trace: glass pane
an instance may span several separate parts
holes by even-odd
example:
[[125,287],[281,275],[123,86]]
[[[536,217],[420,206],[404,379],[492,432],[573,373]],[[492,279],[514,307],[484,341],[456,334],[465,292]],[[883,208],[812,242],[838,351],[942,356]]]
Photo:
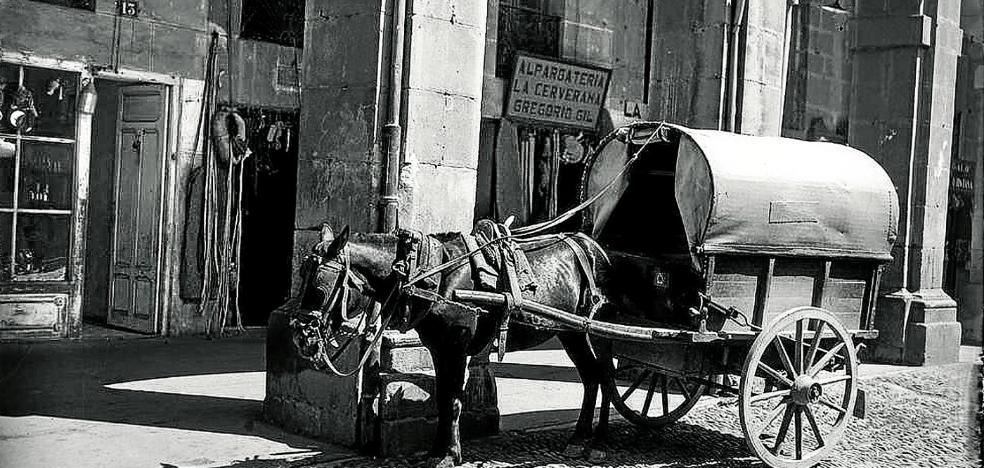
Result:
[[22,141],[20,184],[18,188],[19,208],[34,209],[56,209],[71,210],[73,174],[72,168],[73,144],[49,143],[30,141]]
[[18,127],[23,135],[28,135],[67,138],[75,139],[75,131],[76,95],[78,91],[78,73],[30,67],[24,67],[24,86],[18,95],[21,101],[20,107],[29,114],[25,123]]
[[14,191],[14,172],[16,149],[16,141],[12,138],[0,138],[0,208],[10,208],[13,206]]
[[18,87],[19,71],[19,66],[3,62],[0,66],[0,133],[16,133],[15,129],[11,124],[9,120],[14,99],[13,98]]
[[70,215],[32,214],[18,214],[13,281],[56,281],[65,280],[67,271],[67,261],[69,254],[70,232]]
[[0,281],[9,281],[11,277],[11,268],[12,264],[11,259],[11,232],[13,215],[10,213],[0,213]]

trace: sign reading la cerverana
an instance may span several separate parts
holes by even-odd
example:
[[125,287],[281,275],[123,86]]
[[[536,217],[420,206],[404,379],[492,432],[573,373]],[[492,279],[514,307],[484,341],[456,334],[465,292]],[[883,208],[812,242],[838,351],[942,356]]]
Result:
[[518,54],[514,69],[504,114],[508,117],[559,126],[586,129],[594,129],[602,106],[603,106],[610,77],[610,70],[589,67],[560,62],[553,60]]

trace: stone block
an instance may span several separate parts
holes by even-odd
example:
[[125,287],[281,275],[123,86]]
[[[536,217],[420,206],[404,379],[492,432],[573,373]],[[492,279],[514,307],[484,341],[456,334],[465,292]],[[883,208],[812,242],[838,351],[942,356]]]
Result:
[[879,298],[875,320],[875,328],[879,330],[879,338],[873,343],[872,356],[875,361],[898,364],[915,365],[933,365],[957,362],[960,343],[960,324],[954,320],[956,304],[941,291],[933,290],[921,291],[915,294],[903,290],[884,295]]
[[413,14],[427,16],[454,24],[459,24],[481,28],[485,28],[488,4],[480,0],[469,2],[459,2],[451,0],[418,0],[413,2]]
[[431,232],[469,231],[472,227],[475,198],[476,170],[472,169],[430,165],[430,164],[413,163],[403,168],[403,180],[411,184],[401,184],[400,202],[400,217],[402,226],[421,229]]
[[380,394],[379,411],[380,419],[384,422],[409,418],[426,417],[437,417],[437,407],[432,399],[435,389],[434,375],[407,373],[385,372],[380,374]]
[[959,349],[961,333],[961,325],[957,322],[946,322],[944,323],[916,323],[909,327],[903,358],[904,363],[912,365],[939,365],[955,363],[959,361]]
[[158,23],[154,25],[153,34],[153,66],[151,71],[171,75],[177,71],[186,76],[200,77],[204,75],[204,62],[202,58],[206,55],[209,39],[205,33]]
[[327,221],[332,227],[339,228],[348,225],[354,232],[364,232],[371,231],[375,225],[376,219],[375,213],[378,178],[378,168],[361,162],[334,160],[319,160],[298,159],[297,194],[295,214],[295,225],[299,227],[313,227]]
[[409,26],[413,38],[427,38],[413,41],[407,64],[409,68],[408,87],[429,90],[467,97],[477,101],[481,99],[485,44],[484,27],[479,27],[453,23],[425,16],[416,15]]
[[[337,444],[351,446],[357,442],[359,418],[358,407],[360,398],[361,376],[338,378],[315,370],[297,354],[290,337],[288,325],[289,315],[296,305],[293,301],[272,312],[269,320],[266,345],[267,385],[264,403],[264,415],[266,419],[288,430]],[[353,349],[341,358],[340,365],[346,368],[353,366],[357,358]]]
[[[336,16],[308,16],[305,27],[305,49],[309,51],[307,58],[303,63],[305,87],[322,86],[353,86],[376,82],[379,65],[380,31],[382,24],[379,10],[355,14]],[[353,46],[353,40],[358,41],[358,47]],[[306,95],[305,102],[309,102]]]
[[405,151],[407,159],[429,164],[452,167],[473,169],[477,167],[480,115],[481,111],[479,101],[465,96],[441,93],[423,89],[411,89],[406,94],[406,105],[415,111],[408,114],[405,132]]
[[381,353],[381,357],[380,365],[382,370],[403,373],[409,373],[431,371],[433,370],[433,362],[429,351],[423,346],[390,349],[388,350],[384,348]]

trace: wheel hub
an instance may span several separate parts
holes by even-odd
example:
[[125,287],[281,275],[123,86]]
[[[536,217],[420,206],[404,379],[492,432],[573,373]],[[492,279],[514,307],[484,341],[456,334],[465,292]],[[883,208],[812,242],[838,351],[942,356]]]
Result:
[[823,395],[823,390],[821,385],[812,378],[806,375],[799,375],[794,381],[791,390],[791,399],[797,404],[802,406],[817,403]]

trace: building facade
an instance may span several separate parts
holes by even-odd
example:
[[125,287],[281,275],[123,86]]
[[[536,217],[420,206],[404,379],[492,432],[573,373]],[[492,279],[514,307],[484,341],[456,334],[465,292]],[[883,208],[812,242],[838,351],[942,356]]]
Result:
[[[212,102],[236,105],[251,122],[297,113],[299,105],[299,70],[304,9],[296,9],[293,25],[266,22],[272,6],[254,0],[209,3],[205,0],[120,2],[97,0],[11,1],[0,4],[0,149],[0,180],[0,338],[79,337],[82,321],[157,334],[201,333],[210,319],[200,313],[201,293],[182,284],[202,277],[189,249],[198,233],[185,231],[188,225],[202,225],[201,194],[190,196],[196,174],[203,165],[203,131],[210,121],[201,114],[212,88]],[[272,183],[266,167],[290,168],[285,184],[287,213],[293,205],[294,168],[285,152],[256,146],[257,158],[243,166],[253,183]],[[280,256],[283,260],[281,295],[253,324],[265,325],[267,314],[289,294],[290,217],[257,219],[259,226],[276,218],[285,227]],[[267,197],[254,196],[264,190],[254,187],[243,195],[253,202],[252,213],[268,212]],[[282,141],[296,149],[296,129],[283,124]],[[264,235],[256,234],[252,242],[265,243]],[[209,74],[210,53],[216,66]]]

